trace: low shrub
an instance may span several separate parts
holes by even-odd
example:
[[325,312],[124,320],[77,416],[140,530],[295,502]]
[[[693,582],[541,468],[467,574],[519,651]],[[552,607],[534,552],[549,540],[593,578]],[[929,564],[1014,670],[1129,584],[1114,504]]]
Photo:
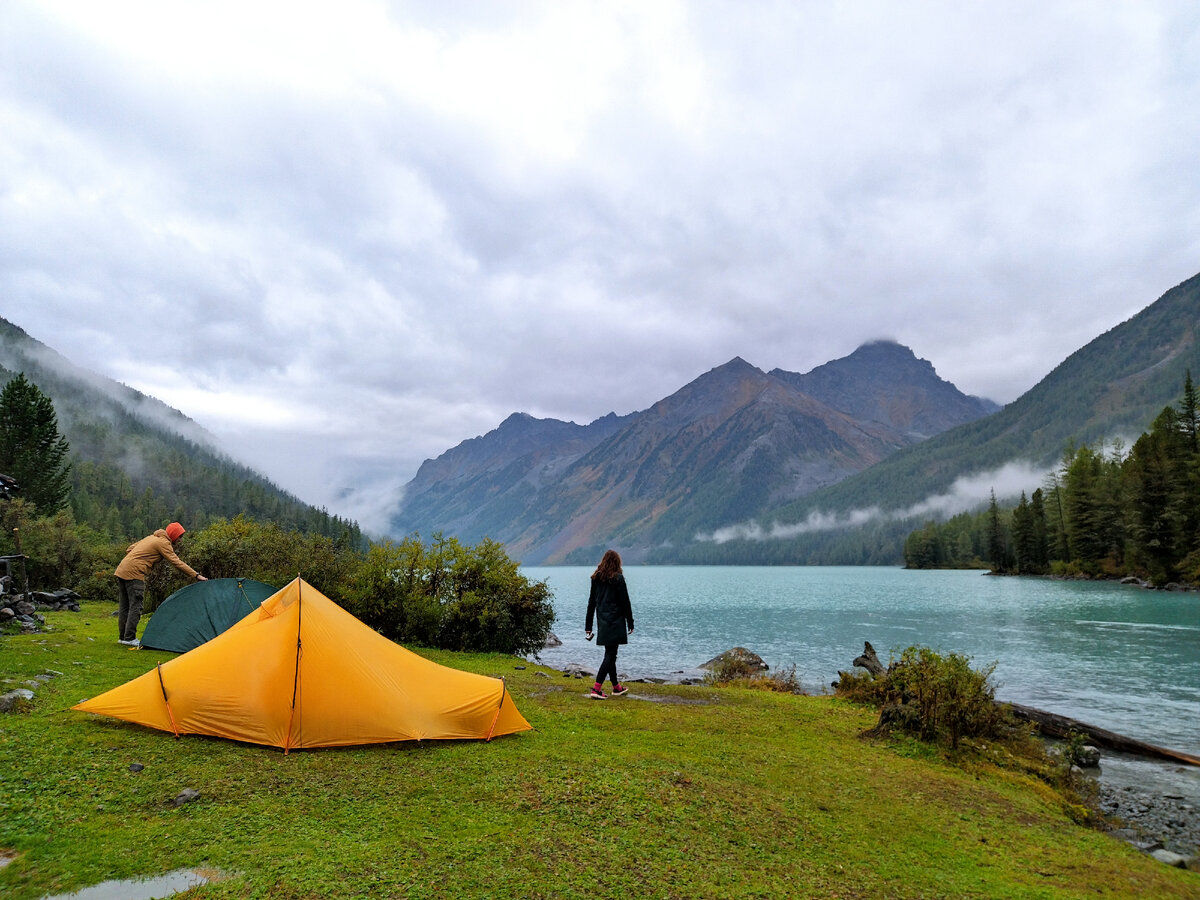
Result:
[[704,683],[714,685],[726,685],[738,680],[747,679],[760,673],[759,668],[751,663],[747,658],[734,654],[729,654],[721,657],[711,664],[711,668],[704,676]]
[[980,738],[1002,737],[1011,732],[1012,720],[1006,709],[995,702],[991,677],[995,668],[994,663],[981,670],[972,669],[968,658],[954,653],[944,656],[926,647],[912,646],[903,651],[900,660],[892,662],[885,674],[877,677],[847,673],[838,681],[837,694],[848,699],[881,707],[879,731],[896,729],[933,743],[944,743],[955,749],[964,737]]
[[805,694],[797,675],[795,665],[769,673],[759,671],[744,659],[731,657],[723,659],[710,671],[705,674],[704,683],[715,687],[732,687],[795,694]]

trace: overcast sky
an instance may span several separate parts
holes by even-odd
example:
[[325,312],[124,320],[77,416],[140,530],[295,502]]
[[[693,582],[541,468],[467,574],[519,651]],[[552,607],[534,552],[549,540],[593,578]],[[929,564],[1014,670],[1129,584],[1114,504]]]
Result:
[[578,421],[641,409],[733,357],[802,373],[878,337],[902,341],[965,392],[1011,402],[1074,351],[1200,270],[1200,3],[1182,2],[654,2],[192,2],[6,2],[0,3],[0,314],[77,363],[166,401],[216,434],[230,452],[301,497],[377,529],[422,460],[493,428],[514,410]]

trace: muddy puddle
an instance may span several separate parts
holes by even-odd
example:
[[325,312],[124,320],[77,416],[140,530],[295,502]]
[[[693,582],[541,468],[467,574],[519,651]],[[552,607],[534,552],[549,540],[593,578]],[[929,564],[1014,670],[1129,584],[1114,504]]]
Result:
[[69,893],[43,896],[42,900],[158,900],[171,897],[193,887],[219,880],[223,877],[217,872],[187,869],[178,870],[157,876],[107,881]]

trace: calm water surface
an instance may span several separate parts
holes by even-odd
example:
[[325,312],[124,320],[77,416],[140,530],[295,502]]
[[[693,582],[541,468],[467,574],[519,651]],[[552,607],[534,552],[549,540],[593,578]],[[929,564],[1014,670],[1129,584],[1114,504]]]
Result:
[[[1200,755],[1200,594],[1158,592],[1117,584],[988,577],[976,571],[912,571],[883,567],[626,567],[637,630],[620,652],[619,668],[631,678],[690,670],[732,646],[747,646],[775,668],[793,666],[807,691],[823,691],[871,641],[882,661],[915,643],[968,656],[976,668],[994,663],[998,698],[1038,707],[1161,746]],[[596,668],[603,653],[583,639],[590,567],[524,568],[529,577],[546,580],[555,594],[556,632],[564,646],[544,651],[540,660],[554,667],[576,661]]]

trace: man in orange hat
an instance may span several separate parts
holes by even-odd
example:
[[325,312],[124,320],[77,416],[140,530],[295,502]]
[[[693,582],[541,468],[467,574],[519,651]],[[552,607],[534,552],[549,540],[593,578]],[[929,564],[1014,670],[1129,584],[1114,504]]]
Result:
[[180,559],[174,551],[173,545],[186,531],[179,522],[172,522],[164,529],[158,529],[152,534],[130,545],[124,558],[115,571],[119,592],[118,626],[119,632],[119,643],[133,647],[140,646],[137,636],[137,628],[142,612],[145,589],[145,579],[152,568],[160,559],[164,559],[181,571],[199,581],[207,580]]

